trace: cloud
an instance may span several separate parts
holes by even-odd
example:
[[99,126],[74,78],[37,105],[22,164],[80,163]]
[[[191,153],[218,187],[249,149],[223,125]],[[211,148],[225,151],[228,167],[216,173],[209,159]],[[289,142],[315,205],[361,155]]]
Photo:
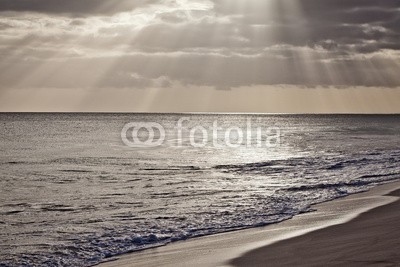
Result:
[[213,1],[201,0],[116,1],[112,0],[5,0],[0,2],[0,70],[0,87],[91,88],[166,88],[179,84],[189,86],[221,88],[286,84],[301,86],[337,86],[399,87],[400,83],[400,2],[396,0],[267,0],[218,0]]
[[96,14],[112,14],[120,12],[129,11],[148,5],[162,2],[158,0],[81,0],[27,0],[2,0],[0,3],[0,11],[32,12],[37,12],[51,14],[71,14],[75,15]]

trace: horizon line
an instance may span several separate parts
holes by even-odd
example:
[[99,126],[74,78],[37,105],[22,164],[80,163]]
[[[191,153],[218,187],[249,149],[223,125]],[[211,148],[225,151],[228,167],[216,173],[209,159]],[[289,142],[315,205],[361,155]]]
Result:
[[35,114],[165,114],[178,115],[183,114],[206,115],[400,115],[400,113],[362,113],[350,112],[314,113],[309,112],[301,113],[279,113],[257,112],[188,112],[190,111],[184,112],[149,112],[111,111],[0,111],[0,114]]

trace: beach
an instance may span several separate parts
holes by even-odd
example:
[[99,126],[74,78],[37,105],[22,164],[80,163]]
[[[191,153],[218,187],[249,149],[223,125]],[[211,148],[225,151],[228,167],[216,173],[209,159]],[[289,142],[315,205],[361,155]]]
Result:
[[[347,223],[331,227],[277,243],[269,246],[254,250],[236,259],[231,262],[233,266],[349,266],[400,266],[400,215],[399,211],[400,207],[400,201],[398,200],[393,203],[379,207],[362,214],[355,219]],[[400,189],[388,195],[392,196],[400,197]]]
[[333,201],[315,205],[315,211],[299,215],[290,220],[264,227],[239,231],[174,243],[166,246],[121,256],[99,265],[103,267],[158,266],[323,266],[364,266],[368,265],[379,266],[398,266],[400,262],[399,243],[399,210],[400,182],[395,182],[374,188],[368,192],[353,195]]
[[0,0],[0,267],[93,267],[202,267],[303,266],[400,266],[399,256],[400,136],[400,0],[256,0],[252,1],[202,0]]

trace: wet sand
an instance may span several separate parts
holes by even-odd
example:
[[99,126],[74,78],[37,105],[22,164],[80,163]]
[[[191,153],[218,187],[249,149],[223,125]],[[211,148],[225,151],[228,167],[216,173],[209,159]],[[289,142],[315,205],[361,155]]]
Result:
[[[319,230],[300,236],[279,242],[271,245],[256,249],[246,253],[242,256],[231,261],[232,265],[240,267],[249,266],[400,266],[400,201],[398,200],[393,203],[379,207],[364,213],[349,222]],[[400,189],[388,194],[391,196],[400,196]]]

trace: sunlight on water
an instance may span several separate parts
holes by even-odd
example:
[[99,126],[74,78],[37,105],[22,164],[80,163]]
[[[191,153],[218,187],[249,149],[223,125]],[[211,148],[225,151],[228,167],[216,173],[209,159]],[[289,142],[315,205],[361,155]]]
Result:
[[[400,137],[400,116],[388,116],[224,115],[112,114],[0,114],[0,168],[1,172],[0,187],[0,265],[91,265],[110,256],[198,236],[263,225],[284,220],[309,209],[311,204],[366,190],[374,185],[398,179],[400,172]],[[128,122],[158,122],[165,128],[166,136],[162,146],[153,148],[131,148],[124,145],[121,139],[121,130]],[[257,147],[257,134],[249,135],[248,120],[254,128],[278,127],[280,131],[279,146]],[[238,127],[251,142],[234,148],[224,145],[226,128]],[[200,130],[191,137],[190,131],[197,126],[205,127],[208,137],[213,136],[211,128],[216,120],[221,129],[216,136],[197,148],[190,146],[191,138],[197,143],[205,141]],[[183,125],[181,139],[177,133],[177,122],[182,117],[189,117]],[[220,147],[214,146],[215,139]],[[263,130],[263,138],[268,137]]]

